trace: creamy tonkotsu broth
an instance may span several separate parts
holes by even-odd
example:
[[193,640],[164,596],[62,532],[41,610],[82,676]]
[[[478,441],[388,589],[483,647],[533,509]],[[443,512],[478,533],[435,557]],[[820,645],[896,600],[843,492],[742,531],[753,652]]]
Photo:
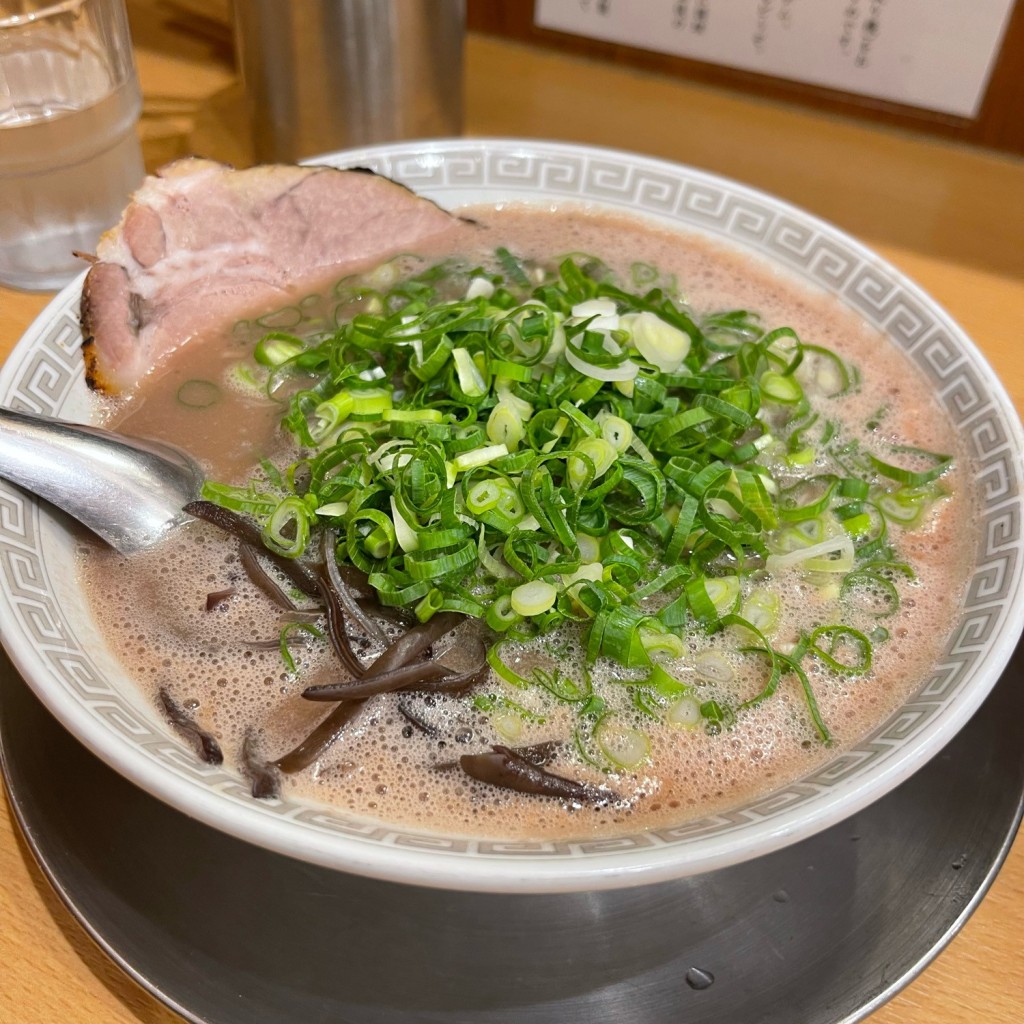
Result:
[[[947,496],[932,505],[922,526],[891,534],[900,559],[913,566],[917,580],[900,582],[900,609],[884,622],[891,639],[876,645],[869,675],[843,678],[807,658],[805,667],[833,745],[820,742],[795,675],[786,674],[773,697],[741,713],[725,729],[683,728],[635,715],[650,743],[650,756],[633,770],[605,771],[581,758],[572,743],[573,713],[536,692],[514,693],[515,701],[545,718],[543,722],[475,706],[470,695],[455,697],[402,693],[373,698],[326,753],[307,770],[282,777],[283,790],[397,824],[475,835],[536,838],[602,835],[672,824],[734,805],[806,774],[871,732],[923,682],[939,655],[958,610],[974,544],[971,482],[956,436],[918,373],[894,346],[825,294],[817,294],[754,259],[700,238],[671,233],[635,221],[578,211],[554,212],[512,208],[467,211],[480,223],[467,228],[454,249],[471,263],[491,263],[496,247],[549,264],[568,251],[598,254],[626,282],[638,260],[676,278],[689,306],[698,313],[736,309],[755,310],[766,327],[789,326],[804,340],[833,349],[861,370],[861,388],[833,404],[852,434],[952,454],[957,460],[942,479]],[[326,642],[292,646],[299,672],[288,672],[277,647],[280,611],[246,576],[238,561],[238,542],[199,522],[177,533],[162,547],[127,560],[100,546],[85,548],[80,567],[95,614],[116,654],[154,700],[163,687],[220,741],[229,763],[236,764],[247,732],[265,759],[292,749],[331,708],[299,697],[304,686],[340,675]],[[208,465],[210,478],[242,484],[262,457],[289,459],[276,405],[230,385],[227,375],[246,350],[230,335],[191,341],[109,414],[109,423],[126,432],[168,438],[191,450]],[[522,747],[552,740],[563,741],[548,771],[605,786],[618,798],[596,806],[522,795],[474,781],[457,768],[458,756],[503,744]],[[739,704],[757,694],[765,683],[765,660],[729,654],[737,642],[724,631],[708,638],[696,627],[685,630],[686,653],[664,665],[703,699]],[[826,607],[835,597],[794,570],[781,573],[772,584],[783,597],[777,642],[795,641],[801,628],[836,618]],[[504,650],[504,659],[524,673],[537,664],[578,678],[584,670],[581,646],[572,631],[542,644]],[[177,399],[183,384],[197,380],[218,382],[220,400],[201,408],[185,406]],[[603,661],[594,666],[594,687],[615,690],[622,672]],[[464,630],[441,643],[464,654],[476,641]],[[430,265],[450,252],[421,252],[421,265]],[[231,590],[231,594],[207,611],[208,594]],[[854,616],[854,624],[869,630],[878,621]]]

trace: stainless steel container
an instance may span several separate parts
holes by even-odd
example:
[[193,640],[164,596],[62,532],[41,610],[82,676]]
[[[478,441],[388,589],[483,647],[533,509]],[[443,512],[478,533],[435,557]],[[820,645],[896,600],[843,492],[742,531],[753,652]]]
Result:
[[233,5],[237,48],[252,120],[254,155],[258,161],[292,161],[343,148],[402,139],[458,135],[462,129],[463,100],[462,59],[465,12],[464,0],[235,0]]

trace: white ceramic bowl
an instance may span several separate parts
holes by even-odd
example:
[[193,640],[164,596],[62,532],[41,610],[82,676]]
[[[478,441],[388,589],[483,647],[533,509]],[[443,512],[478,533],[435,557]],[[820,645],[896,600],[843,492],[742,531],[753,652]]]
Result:
[[[831,294],[889,336],[928,377],[950,417],[964,434],[981,484],[981,540],[963,611],[941,660],[917,694],[860,744],[840,754],[815,773],[726,813],[621,838],[574,842],[500,842],[402,829],[297,800],[255,802],[241,780],[228,770],[199,764],[106,651],[75,582],[72,538],[56,517],[17,490],[0,483],[0,620],[4,644],[27,681],[53,714],[98,756],[144,789],[214,827],[290,856],[369,876],[453,889],[532,892],[625,886],[702,872],[761,855],[832,825],[886,793],[937,753],[968,720],[999,677],[1020,635],[1024,613],[1020,422],[1005,391],[976,348],[935,302],[882,259],[834,228],[775,198],[691,168],[615,151],[536,141],[456,139],[388,145],[339,154],[317,161],[374,168],[448,207],[513,200],[594,204],[714,237],[767,259]],[[21,341],[0,374],[0,404],[70,419],[86,417],[90,408],[79,351],[78,280],[54,299]]]

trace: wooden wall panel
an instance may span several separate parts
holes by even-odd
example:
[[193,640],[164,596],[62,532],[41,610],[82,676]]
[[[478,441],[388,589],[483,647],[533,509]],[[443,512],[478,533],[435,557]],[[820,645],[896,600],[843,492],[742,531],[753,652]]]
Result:
[[875,121],[1024,156],[1024,2],[1017,0],[1005,33],[1002,48],[977,118],[968,119],[730,68],[539,28],[533,22],[534,0],[467,0],[467,25],[469,29],[685,78],[703,83],[755,93],[768,98]]

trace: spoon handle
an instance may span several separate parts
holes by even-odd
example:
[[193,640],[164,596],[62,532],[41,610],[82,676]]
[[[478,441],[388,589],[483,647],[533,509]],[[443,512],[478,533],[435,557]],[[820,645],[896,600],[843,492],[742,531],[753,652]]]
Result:
[[199,495],[204,473],[190,456],[171,445],[144,439],[130,438],[87,425],[78,425],[9,409],[0,409],[0,476],[65,510],[125,555],[157,542],[171,529],[190,519],[181,507]]

